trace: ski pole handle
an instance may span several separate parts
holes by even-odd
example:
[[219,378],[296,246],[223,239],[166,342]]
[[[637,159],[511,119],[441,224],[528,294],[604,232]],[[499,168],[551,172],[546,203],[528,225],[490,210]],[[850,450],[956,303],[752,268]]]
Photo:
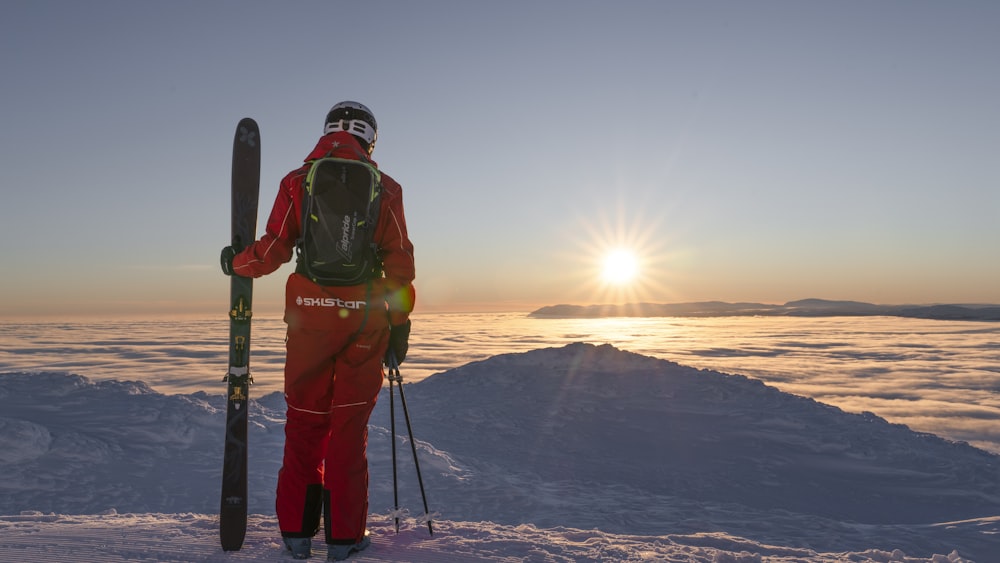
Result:
[[402,385],[402,378],[399,371],[399,364],[394,352],[390,349],[387,353],[386,358],[386,364],[388,368],[388,372],[387,377],[390,382],[396,382]]

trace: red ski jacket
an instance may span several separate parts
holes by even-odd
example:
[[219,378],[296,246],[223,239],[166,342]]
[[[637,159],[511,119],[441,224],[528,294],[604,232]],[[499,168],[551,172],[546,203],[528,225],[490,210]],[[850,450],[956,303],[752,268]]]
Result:
[[[388,308],[390,324],[397,325],[405,322],[413,308],[415,292],[412,282],[415,276],[413,246],[408,236],[403,210],[402,187],[387,174],[381,173],[382,189],[380,216],[375,233],[375,241],[382,252],[384,277],[374,280],[370,288],[366,284],[342,287],[319,286],[300,274],[294,273],[290,276],[286,288],[285,322],[304,328],[331,328],[331,324],[358,317],[357,313],[367,304],[366,316],[376,316],[382,308]],[[283,178],[263,236],[236,256],[232,262],[235,275],[254,278],[271,273],[292,258],[301,227],[303,184],[313,160],[329,156],[359,160],[367,159],[366,153],[351,134],[340,131],[323,136],[305,160],[306,164]]]

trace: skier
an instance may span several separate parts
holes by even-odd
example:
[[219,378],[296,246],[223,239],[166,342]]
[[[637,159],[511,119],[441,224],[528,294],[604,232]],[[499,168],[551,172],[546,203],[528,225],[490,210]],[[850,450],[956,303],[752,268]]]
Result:
[[[278,475],[276,511],[284,543],[296,560],[311,556],[311,539],[318,531],[322,511],[329,560],[339,561],[370,545],[366,529],[368,505],[367,424],[384,378],[383,362],[391,351],[399,362],[406,356],[415,291],[412,282],[415,276],[413,247],[407,233],[400,185],[383,172],[380,210],[374,235],[384,274],[357,286],[322,286],[305,276],[301,262],[287,280],[284,318],[287,328],[284,386],[287,409],[283,463]],[[371,111],[361,103],[346,101],[334,105],[326,116],[323,135],[302,166],[283,178],[263,236],[243,250],[227,246],[222,253],[222,269],[227,274],[254,278],[269,274],[291,259],[302,229],[303,184],[312,161],[329,156],[369,162],[377,137],[377,123]]]

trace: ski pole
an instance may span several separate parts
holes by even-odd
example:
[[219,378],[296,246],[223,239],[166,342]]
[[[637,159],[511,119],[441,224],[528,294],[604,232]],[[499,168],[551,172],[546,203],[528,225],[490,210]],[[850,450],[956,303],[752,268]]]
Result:
[[[394,353],[389,352],[389,372],[390,386],[394,379],[399,387],[399,392],[415,465],[416,472],[429,532],[433,536],[432,518],[431,519],[419,464],[414,436],[403,389],[402,378],[399,371],[399,365]],[[393,434],[393,441],[395,441],[395,434]]]
[[[398,489],[397,466],[395,416],[393,387],[395,380],[391,368],[389,373],[390,409],[391,443],[393,484],[393,492],[395,509],[394,513],[395,517],[395,530],[398,535],[399,529],[399,512]],[[390,359],[395,362],[394,356]]]
[[396,506],[395,514],[396,520],[396,533],[399,534],[399,480],[396,475],[396,403],[392,393],[392,384],[396,381],[392,374],[392,370],[389,373],[389,426],[390,440],[392,443],[392,499]]

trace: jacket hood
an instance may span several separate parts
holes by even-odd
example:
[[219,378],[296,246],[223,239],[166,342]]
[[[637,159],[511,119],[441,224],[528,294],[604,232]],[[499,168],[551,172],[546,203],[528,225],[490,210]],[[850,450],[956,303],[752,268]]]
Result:
[[319,140],[314,148],[304,160],[306,162],[330,156],[358,160],[365,160],[377,166],[354,136],[347,132],[343,131],[338,131],[322,136]]

